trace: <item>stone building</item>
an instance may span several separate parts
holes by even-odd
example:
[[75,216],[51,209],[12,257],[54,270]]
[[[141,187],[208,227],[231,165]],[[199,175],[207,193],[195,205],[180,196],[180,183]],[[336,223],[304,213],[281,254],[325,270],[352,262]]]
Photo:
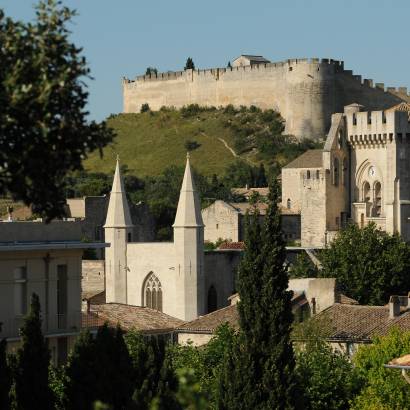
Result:
[[365,106],[372,110],[382,110],[404,101],[410,102],[410,98],[405,87],[385,89],[384,84],[380,83],[373,85],[373,81],[354,74],[349,70],[345,70],[343,62],[330,59],[293,59],[273,63],[256,61],[254,56],[242,56],[233,62],[238,66],[200,70],[190,70],[142,75],[131,80],[124,77],[122,84],[124,113],[140,112],[142,104],[148,103],[152,110],[158,110],[163,106],[180,108],[185,105],[196,103],[202,106],[224,106],[231,104],[238,107],[254,105],[264,109],[276,109],[285,120],[285,133],[301,138],[305,137],[324,138],[330,126],[331,115],[336,112],[341,112],[344,106],[356,102]]
[[247,55],[243,54],[245,55],[241,55],[233,60],[232,63],[232,67],[239,67],[253,65],[270,63],[271,62],[262,56],[258,55]]
[[65,221],[55,221],[48,224],[37,222],[0,222],[0,339],[6,338],[8,350],[13,351],[19,346],[20,340],[19,330],[23,322],[24,315],[28,312],[32,293],[36,293],[40,300],[44,334],[50,347],[52,361],[55,365],[64,363],[68,353],[83,325],[93,326],[94,322],[81,312],[81,297],[82,255],[85,248],[103,248],[105,243],[85,243],[81,241],[81,227],[78,223]]
[[352,104],[345,107],[344,112],[332,115],[331,126],[323,150],[309,150],[282,169],[282,206],[301,214],[301,245],[307,247],[324,247],[349,220],[363,226],[371,222],[387,232],[400,234],[404,240],[410,241],[410,168],[409,164],[410,152],[410,105],[402,103],[384,111],[363,112],[360,104]]
[[226,306],[228,297],[234,292],[234,273],[240,258],[240,251],[218,251],[204,252],[204,228],[198,195],[193,180],[189,159],[187,159],[174,225],[174,242],[134,242],[133,233],[133,226],[120,172],[118,160],[105,224],[105,237],[110,246],[106,251],[105,267],[106,287],[106,303],[119,303],[138,306],[144,306],[161,311],[171,316],[184,320],[191,320],[205,313]]
[[[251,210],[254,206],[247,202],[237,203],[228,203],[221,200],[217,200],[213,204],[202,210],[202,217],[205,226],[204,231],[204,240],[210,242],[215,242],[222,238],[233,242],[240,242],[244,241],[245,233],[245,221],[246,213]],[[280,204],[281,210],[281,222],[284,239],[290,241],[300,240],[300,213],[284,207]],[[263,223],[267,208],[267,203],[260,202],[254,205],[258,208],[260,222]]]

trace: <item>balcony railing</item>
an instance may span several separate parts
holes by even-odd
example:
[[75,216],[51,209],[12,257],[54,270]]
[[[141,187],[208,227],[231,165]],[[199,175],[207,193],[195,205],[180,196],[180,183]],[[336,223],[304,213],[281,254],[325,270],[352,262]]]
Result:
[[[42,315],[42,330],[44,335],[48,335],[70,333],[76,333],[86,328],[92,329],[100,326],[104,323],[103,319],[99,317],[98,312],[83,312],[80,311],[76,312],[72,312],[67,314],[49,315]],[[2,323],[0,333],[0,339],[5,338],[16,338],[20,336],[20,329],[24,322],[24,316],[19,316],[14,318],[5,320],[0,319],[0,323]]]

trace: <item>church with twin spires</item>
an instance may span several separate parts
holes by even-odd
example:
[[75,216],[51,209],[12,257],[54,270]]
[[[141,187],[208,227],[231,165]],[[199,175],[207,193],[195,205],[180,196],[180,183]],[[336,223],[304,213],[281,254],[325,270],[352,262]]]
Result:
[[234,291],[234,276],[240,257],[240,252],[233,250],[224,250],[204,251],[204,228],[199,197],[196,190],[188,154],[186,164],[174,225],[173,223],[174,238],[172,242],[133,242],[132,234],[133,226],[118,160],[116,166],[105,226],[105,240],[111,245],[106,250],[105,264],[106,284],[106,302],[148,307],[186,321],[193,320],[197,317],[228,305],[228,298]]

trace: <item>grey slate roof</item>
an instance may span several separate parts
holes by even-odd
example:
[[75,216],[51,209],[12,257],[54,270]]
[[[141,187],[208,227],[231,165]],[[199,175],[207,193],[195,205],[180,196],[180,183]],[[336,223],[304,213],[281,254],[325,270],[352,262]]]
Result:
[[323,149],[312,149],[307,151],[282,168],[318,168],[322,167],[322,157]]

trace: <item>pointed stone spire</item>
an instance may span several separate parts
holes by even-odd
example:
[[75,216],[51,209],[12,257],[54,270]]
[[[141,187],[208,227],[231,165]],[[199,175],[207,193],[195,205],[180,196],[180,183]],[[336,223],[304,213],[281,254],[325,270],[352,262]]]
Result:
[[183,227],[204,227],[201,213],[201,209],[199,197],[195,187],[189,160],[190,158],[189,153],[187,153],[187,158],[184,176],[181,188],[177,211],[175,221],[173,226],[174,228]]
[[128,203],[125,192],[123,182],[120,171],[119,162],[119,156],[117,155],[116,167],[111,192],[107,214],[106,222],[105,223],[104,228],[125,228],[133,226],[130,214]]

